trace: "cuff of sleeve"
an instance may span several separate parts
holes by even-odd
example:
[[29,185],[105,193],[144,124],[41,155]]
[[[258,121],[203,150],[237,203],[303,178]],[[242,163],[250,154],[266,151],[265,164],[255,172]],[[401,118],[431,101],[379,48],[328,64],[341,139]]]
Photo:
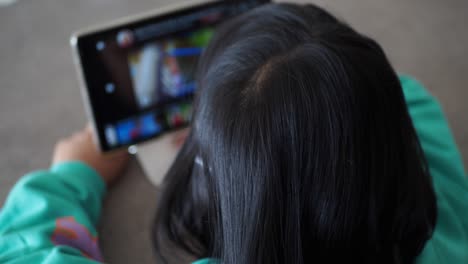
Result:
[[105,183],[96,170],[84,163],[80,161],[68,161],[55,164],[50,168],[50,171],[58,175],[58,176],[66,179],[66,181],[71,182],[75,185],[80,186],[85,185],[87,190],[91,190],[98,195],[101,200],[103,199],[106,193],[106,187]]

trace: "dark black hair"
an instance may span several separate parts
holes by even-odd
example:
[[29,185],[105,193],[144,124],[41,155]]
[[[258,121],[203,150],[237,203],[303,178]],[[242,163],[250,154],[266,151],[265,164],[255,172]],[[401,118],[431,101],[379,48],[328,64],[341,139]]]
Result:
[[166,263],[176,256],[188,256],[192,258],[213,257],[224,263],[298,263],[331,262],[342,259],[352,262],[369,263],[411,263],[421,251],[432,234],[436,219],[435,197],[426,163],[407,109],[399,80],[380,46],[373,40],[360,34],[322,9],[314,5],[268,4],[237,17],[220,26],[201,59],[197,76],[198,90],[190,135],[167,174],[161,189],[153,234],[157,256]]

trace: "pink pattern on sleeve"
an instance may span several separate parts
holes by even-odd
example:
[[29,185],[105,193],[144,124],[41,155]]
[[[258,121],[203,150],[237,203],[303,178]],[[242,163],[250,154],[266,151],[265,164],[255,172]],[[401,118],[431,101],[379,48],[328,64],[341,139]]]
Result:
[[102,262],[103,260],[98,244],[97,237],[92,236],[92,235],[86,227],[79,223],[72,217],[64,217],[56,219],[56,227],[53,233],[51,238],[52,242],[56,245],[60,245],[69,246],[77,249],[81,251],[84,256],[91,259]]

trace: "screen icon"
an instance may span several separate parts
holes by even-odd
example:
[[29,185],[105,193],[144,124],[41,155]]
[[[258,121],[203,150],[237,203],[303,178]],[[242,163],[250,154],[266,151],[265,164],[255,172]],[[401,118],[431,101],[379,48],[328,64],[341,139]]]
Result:
[[107,125],[105,128],[105,136],[107,143],[110,147],[117,145],[117,134],[115,128],[111,125]]
[[112,83],[108,83],[105,85],[105,89],[106,93],[111,94],[115,91],[115,85]]
[[102,51],[105,47],[106,45],[104,41],[100,41],[96,43],[96,48],[98,51]]
[[132,31],[128,30],[122,30],[124,31],[120,31],[117,35],[117,42],[120,48],[126,48],[131,47],[134,41],[134,37]]

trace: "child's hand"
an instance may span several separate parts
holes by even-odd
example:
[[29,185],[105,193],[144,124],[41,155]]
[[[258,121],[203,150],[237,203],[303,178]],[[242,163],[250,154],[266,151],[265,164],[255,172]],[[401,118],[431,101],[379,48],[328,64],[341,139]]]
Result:
[[92,132],[90,126],[89,126],[84,129],[75,133],[71,136],[61,140],[56,144],[52,162],[53,164],[68,161],[82,161],[96,170],[107,184],[108,185],[119,176],[127,164],[129,159],[129,154],[125,151],[119,151],[108,154],[104,154],[99,151],[93,142],[92,137]]

